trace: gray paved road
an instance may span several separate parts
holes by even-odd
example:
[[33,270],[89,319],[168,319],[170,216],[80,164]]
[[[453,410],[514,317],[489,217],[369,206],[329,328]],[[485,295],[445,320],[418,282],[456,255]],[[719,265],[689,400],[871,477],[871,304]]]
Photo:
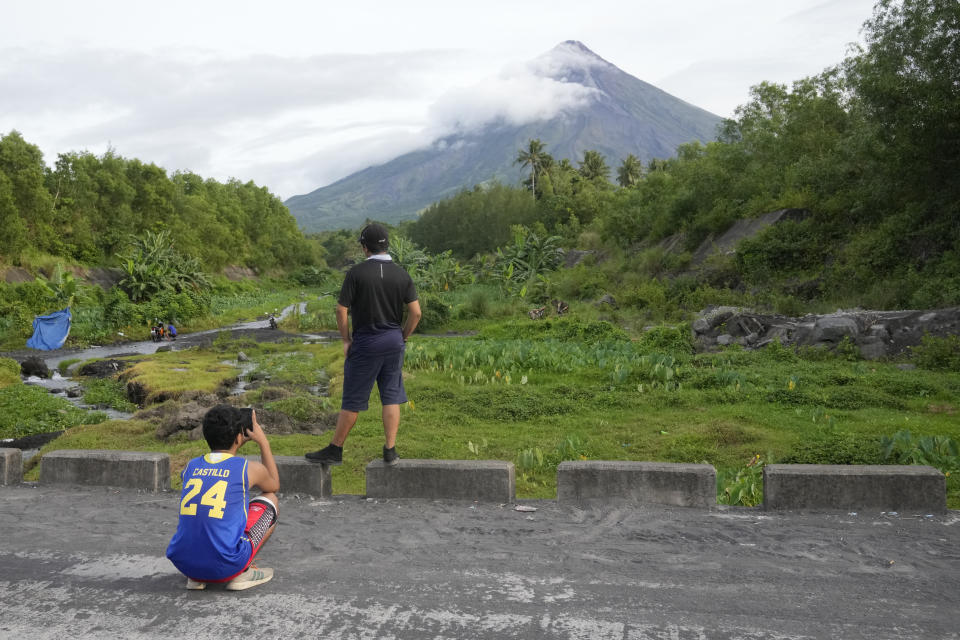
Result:
[[958,638],[960,633],[960,512],[930,517],[925,514],[769,514],[747,509],[594,508],[583,510],[539,501],[533,514],[515,511],[512,506],[420,501],[368,501],[351,495],[324,500],[290,498],[281,502],[279,530],[262,552],[260,564],[277,569],[273,582],[244,592],[183,590],[184,580],[162,556],[175,526],[177,495],[106,489],[64,489],[0,486],[0,638],[164,638],[303,637],[339,639],[559,638],[563,639],[812,638]]

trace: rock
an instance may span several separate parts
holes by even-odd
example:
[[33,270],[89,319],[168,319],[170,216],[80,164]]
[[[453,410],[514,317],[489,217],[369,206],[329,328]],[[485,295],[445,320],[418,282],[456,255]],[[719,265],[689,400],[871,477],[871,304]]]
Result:
[[132,366],[128,362],[112,359],[108,360],[100,360],[84,364],[79,368],[77,373],[82,376],[97,378],[103,378],[110,377],[123,370]]
[[710,306],[703,310],[693,322],[692,327],[695,333],[705,333],[713,329],[723,323],[735,314],[741,311],[740,307],[724,306],[714,307]]
[[164,345],[158,347],[155,352],[158,353],[165,352],[169,352],[173,351],[173,347],[170,345]]
[[200,427],[202,435],[202,419],[211,405],[207,406],[197,402],[189,402],[173,409],[163,417],[156,431],[156,436],[162,440],[180,431],[192,431]]
[[790,317],[758,313],[745,309],[730,307],[709,307],[700,312],[692,324],[694,343],[700,351],[735,343],[742,344],[748,348],[760,348],[778,339],[782,345],[801,345],[833,349],[846,338],[856,346],[864,359],[874,360],[908,354],[910,348],[919,344],[925,334],[940,337],[960,334],[960,307],[923,311],[897,311],[839,310],[832,314],[816,316]]
[[600,305],[604,304],[608,305],[614,308],[614,309],[618,308],[617,302],[613,296],[609,294],[605,294],[597,301]]
[[874,336],[867,336],[860,340],[858,344],[861,357],[866,360],[878,360],[887,356],[887,348],[885,343],[881,338]]
[[21,375],[25,376],[25,377],[36,376],[40,378],[50,378],[51,374],[50,370],[44,361],[44,360],[36,356],[30,356],[21,363]]
[[66,393],[67,397],[72,398],[77,398],[82,396],[83,392],[82,388],[78,386],[67,388]]
[[845,338],[856,339],[860,332],[858,325],[855,319],[848,316],[824,316],[817,319],[814,325],[814,329],[811,335],[812,342],[817,343],[827,342],[830,343],[839,343]]
[[143,406],[145,403],[147,395],[147,389],[140,383],[135,381],[127,382],[126,389],[126,394],[129,401],[139,406]]
[[250,360],[248,356],[243,351],[239,351],[237,357],[237,361],[240,362],[249,362]]
[[581,263],[587,256],[596,255],[596,251],[592,250],[567,250],[564,256],[564,268],[571,268]]
[[900,363],[896,365],[896,368],[904,371],[908,371],[917,370],[917,365],[910,363]]

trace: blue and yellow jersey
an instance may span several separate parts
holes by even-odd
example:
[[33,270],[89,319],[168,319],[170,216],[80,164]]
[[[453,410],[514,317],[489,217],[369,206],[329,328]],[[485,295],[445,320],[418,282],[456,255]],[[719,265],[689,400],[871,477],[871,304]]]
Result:
[[247,460],[227,453],[212,452],[188,462],[182,474],[183,485],[180,502],[178,528],[169,544],[166,555],[183,574],[197,580],[220,580],[234,575],[244,568],[251,554],[251,544],[245,533],[249,498],[248,491]]

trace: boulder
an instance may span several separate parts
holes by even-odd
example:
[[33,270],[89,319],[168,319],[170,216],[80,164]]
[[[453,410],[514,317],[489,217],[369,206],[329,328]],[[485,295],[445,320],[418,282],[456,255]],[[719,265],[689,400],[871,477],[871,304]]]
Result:
[[608,294],[604,294],[597,302],[598,305],[602,305],[606,304],[615,309],[619,307],[618,306],[616,300],[612,295]]
[[107,360],[100,360],[84,364],[78,370],[78,374],[82,376],[97,378],[103,378],[110,377],[123,370],[132,366],[128,362],[112,359]]
[[691,325],[697,349],[704,351],[735,343],[750,348],[761,348],[778,339],[783,345],[799,345],[833,349],[846,338],[858,348],[862,357],[871,360],[893,357],[908,353],[910,348],[919,344],[924,335],[939,336],[960,335],[960,307],[923,311],[893,311],[841,310],[831,314],[793,317],[757,313],[750,310],[733,307],[709,307],[700,312]]
[[856,339],[860,333],[860,331],[856,318],[849,316],[824,316],[819,318],[815,321],[813,331],[810,336],[811,343],[831,343],[835,344],[840,342],[845,338]]
[[51,374],[50,370],[43,359],[36,356],[30,356],[21,363],[21,375],[26,377],[35,376],[42,378],[50,378]]
[[209,407],[196,402],[189,402],[181,406],[173,408],[165,414],[156,430],[156,436],[162,440],[180,431],[192,431],[200,427],[202,436],[202,420]]

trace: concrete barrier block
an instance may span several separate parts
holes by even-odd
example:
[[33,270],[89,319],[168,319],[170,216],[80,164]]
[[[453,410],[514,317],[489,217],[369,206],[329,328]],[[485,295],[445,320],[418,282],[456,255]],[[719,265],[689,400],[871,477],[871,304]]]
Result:
[[946,513],[946,477],[933,467],[894,465],[808,465],[773,464],[764,466],[764,510],[857,510],[870,509],[932,513]]
[[20,449],[14,448],[0,448],[0,486],[14,485],[22,483],[22,453]]
[[366,466],[366,495],[372,498],[408,498],[468,500],[505,503],[515,501],[515,468],[512,462],[489,460],[446,460],[402,459],[395,466],[387,466],[379,458]]
[[[329,497],[331,493],[331,472],[329,466],[309,462],[305,458],[297,456],[273,456],[278,468],[280,483],[280,494],[287,494],[299,493],[318,497]],[[245,456],[247,460],[260,462],[260,455]]]
[[66,484],[107,486],[142,489],[152,491],[170,490],[170,467],[169,456],[164,453],[105,450],[57,450],[45,454],[41,461],[40,484]]
[[688,507],[711,507],[716,505],[716,471],[711,465],[649,462],[615,461],[565,461],[558,466],[557,477],[557,489],[558,503],[579,503],[591,501],[625,501],[640,504],[655,504]]

